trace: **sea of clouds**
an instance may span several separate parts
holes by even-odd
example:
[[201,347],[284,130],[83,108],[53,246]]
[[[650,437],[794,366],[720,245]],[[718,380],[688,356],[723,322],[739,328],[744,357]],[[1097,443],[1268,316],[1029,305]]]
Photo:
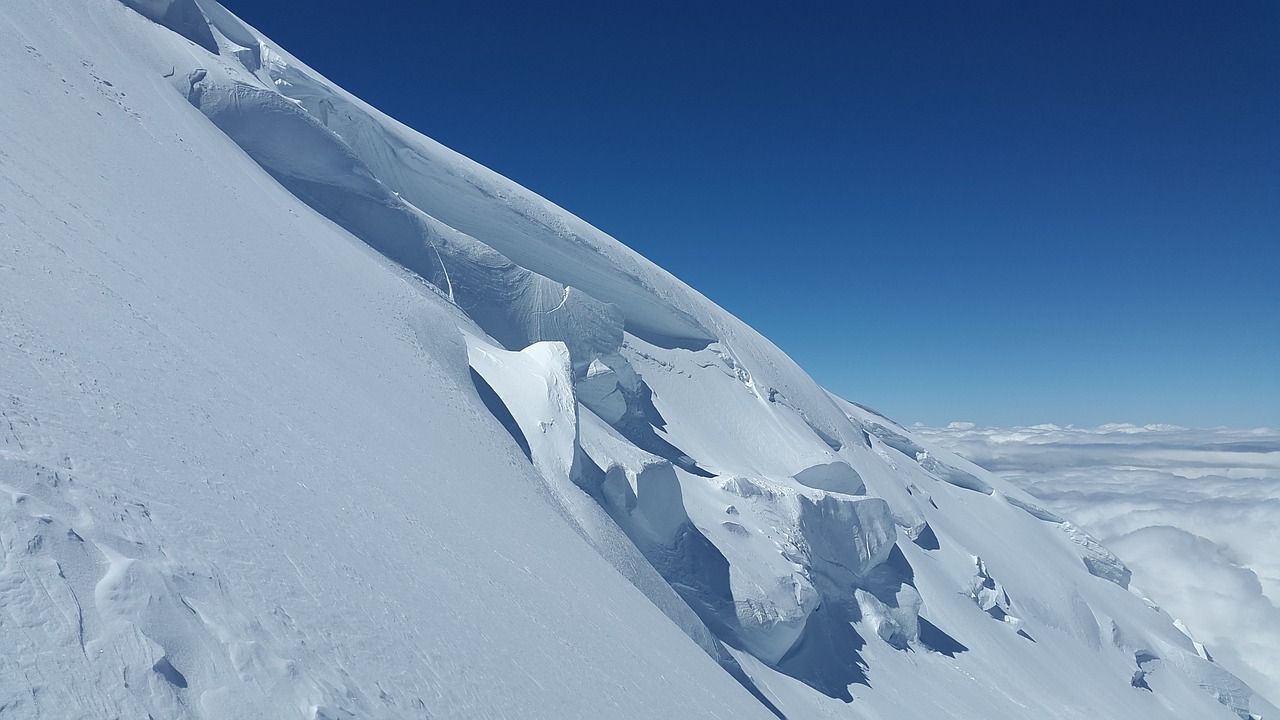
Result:
[[1273,702],[1280,700],[1280,430],[1191,429],[1171,426],[1104,425],[1093,429],[1047,425],[1001,429],[954,422],[944,429],[914,427],[913,431],[1014,482],[1041,500],[1047,507],[1079,524],[1113,551],[1133,570],[1133,585],[1185,623],[1195,639],[1205,644],[1215,659]]

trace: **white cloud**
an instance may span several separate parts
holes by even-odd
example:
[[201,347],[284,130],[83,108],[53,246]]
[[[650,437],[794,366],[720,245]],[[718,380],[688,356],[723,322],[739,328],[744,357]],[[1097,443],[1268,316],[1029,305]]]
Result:
[[1054,511],[1077,522],[1124,560],[1134,572],[1133,582],[1184,622],[1220,663],[1269,698],[1280,698],[1280,430],[1189,429],[1172,426],[1107,425],[1092,429],[1046,425],[1005,429],[978,427],[971,423],[953,423],[945,429],[912,428],[919,433],[1027,489]]

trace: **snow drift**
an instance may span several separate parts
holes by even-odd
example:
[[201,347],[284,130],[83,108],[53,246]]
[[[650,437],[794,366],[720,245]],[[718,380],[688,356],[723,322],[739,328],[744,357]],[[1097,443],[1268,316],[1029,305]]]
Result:
[[1210,660],[1165,612],[1127,587],[1128,570],[1098,543],[1012,486],[869,410],[829,395],[765,338],[620,243],[542,198],[393,121],[332,84],[211,0],[37,0],[1,7],[0,282],[0,550],[0,710],[8,717],[950,717],[1143,718],[1272,716],[1276,709]]

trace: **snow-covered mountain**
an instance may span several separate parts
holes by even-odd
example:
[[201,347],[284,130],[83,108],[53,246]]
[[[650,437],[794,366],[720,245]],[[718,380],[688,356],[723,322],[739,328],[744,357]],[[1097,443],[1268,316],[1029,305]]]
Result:
[[1146,589],[1199,640],[1211,646],[1215,660],[1269,698],[1280,697],[1280,552],[1280,429],[1193,429],[1164,425],[1111,424],[1094,428],[1048,425],[1007,428],[982,427],[956,421],[945,428],[918,427],[913,430],[1027,490],[1049,509],[1073,519],[1101,540],[1133,570],[1133,582]]
[[0,621],[0,717],[408,718],[1224,718],[1276,717],[1276,709],[1225,670],[1129,582],[1129,571],[1101,545],[1009,484],[869,410],[829,395],[769,341],[668,274],[568,212],[377,112],[274,45],[212,0],[34,0],[0,4]]

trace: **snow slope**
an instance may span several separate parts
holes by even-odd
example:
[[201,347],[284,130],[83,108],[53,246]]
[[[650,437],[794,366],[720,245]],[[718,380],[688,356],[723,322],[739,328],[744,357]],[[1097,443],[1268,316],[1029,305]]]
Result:
[[663,271],[566,211],[380,114],[278,48],[211,0],[37,0],[0,6],[0,508],[0,713],[7,717],[506,717],[1195,718],[1274,717],[1276,708],[1205,657],[1165,613],[1127,588],[1128,570],[1100,544],[1008,484],[866,409],[830,396],[770,342]]

